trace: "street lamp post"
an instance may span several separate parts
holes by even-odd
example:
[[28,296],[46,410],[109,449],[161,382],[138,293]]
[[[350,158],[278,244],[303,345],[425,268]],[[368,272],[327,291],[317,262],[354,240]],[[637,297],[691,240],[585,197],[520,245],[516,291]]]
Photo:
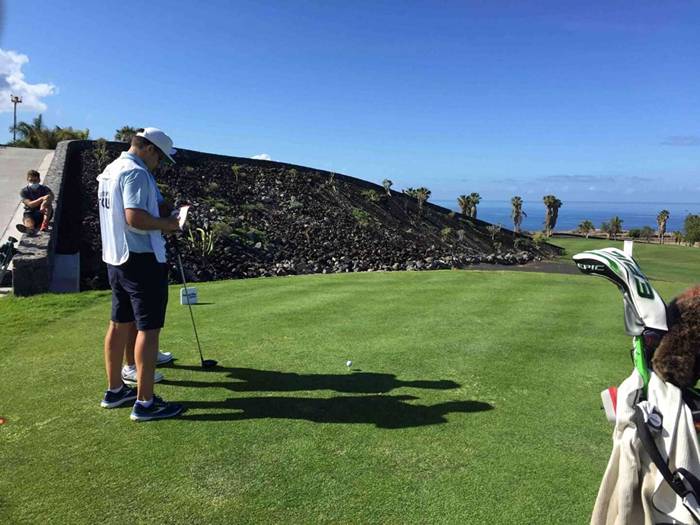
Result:
[[13,103],[14,107],[14,112],[13,133],[13,142],[17,141],[16,140],[16,126],[17,120],[16,116],[17,110],[17,104],[22,103],[22,99],[20,96],[16,96],[11,94],[11,102]]

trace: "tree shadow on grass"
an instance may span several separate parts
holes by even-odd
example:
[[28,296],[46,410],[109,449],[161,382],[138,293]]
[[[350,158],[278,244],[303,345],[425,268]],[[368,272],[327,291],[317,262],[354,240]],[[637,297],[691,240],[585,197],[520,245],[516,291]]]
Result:
[[[346,393],[387,393],[394,389],[405,387],[442,390],[458,388],[460,384],[449,380],[423,380],[405,381],[398,379],[395,374],[364,372],[356,372],[341,374],[302,374],[245,368],[225,367],[218,367],[211,372],[224,373],[234,381],[228,383],[186,380],[182,381],[164,380],[162,384],[169,384],[174,386],[226,388],[231,391],[240,392],[260,391],[279,392],[329,390]],[[200,367],[173,364],[170,368],[200,371]]]
[[318,423],[371,424],[378,428],[395,429],[442,424],[447,422],[446,415],[450,413],[469,413],[490,410],[494,407],[487,403],[476,401],[451,401],[430,406],[406,403],[419,398],[408,395],[395,396],[370,395],[366,396],[341,396],[329,398],[291,397],[254,397],[232,398],[220,401],[183,402],[187,409],[227,410],[227,412],[196,414],[185,413],[180,419],[188,421],[236,421],[254,419],[290,419],[305,420]]

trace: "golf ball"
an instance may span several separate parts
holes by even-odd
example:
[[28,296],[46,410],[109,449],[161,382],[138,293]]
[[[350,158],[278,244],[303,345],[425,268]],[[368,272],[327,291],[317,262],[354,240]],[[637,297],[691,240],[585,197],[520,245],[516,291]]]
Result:
[[348,368],[352,366],[353,362],[351,360],[347,360],[346,363],[346,365]]

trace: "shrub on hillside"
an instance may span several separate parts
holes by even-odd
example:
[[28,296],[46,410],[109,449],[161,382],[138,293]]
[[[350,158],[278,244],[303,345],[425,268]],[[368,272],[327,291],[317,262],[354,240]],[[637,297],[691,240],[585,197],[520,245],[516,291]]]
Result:
[[368,202],[373,203],[377,203],[381,200],[381,196],[374,190],[372,189],[368,189],[370,190],[365,190],[361,191],[361,194]]
[[355,219],[360,226],[366,227],[371,223],[372,219],[371,215],[366,211],[359,208],[352,208],[352,214]]

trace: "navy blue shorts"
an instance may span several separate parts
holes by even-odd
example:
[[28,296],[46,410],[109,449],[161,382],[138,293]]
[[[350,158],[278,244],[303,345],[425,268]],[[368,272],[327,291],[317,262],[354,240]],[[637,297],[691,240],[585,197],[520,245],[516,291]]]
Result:
[[109,282],[112,289],[112,306],[111,321],[119,323],[126,323],[135,321],[138,330],[149,330],[163,328],[168,298],[167,265],[157,261],[153,253],[130,253],[129,258],[124,264],[117,266],[107,264]]
[[35,227],[38,228],[42,224],[44,216],[42,212],[38,210],[25,210],[23,214],[23,219],[32,219],[35,224]]

